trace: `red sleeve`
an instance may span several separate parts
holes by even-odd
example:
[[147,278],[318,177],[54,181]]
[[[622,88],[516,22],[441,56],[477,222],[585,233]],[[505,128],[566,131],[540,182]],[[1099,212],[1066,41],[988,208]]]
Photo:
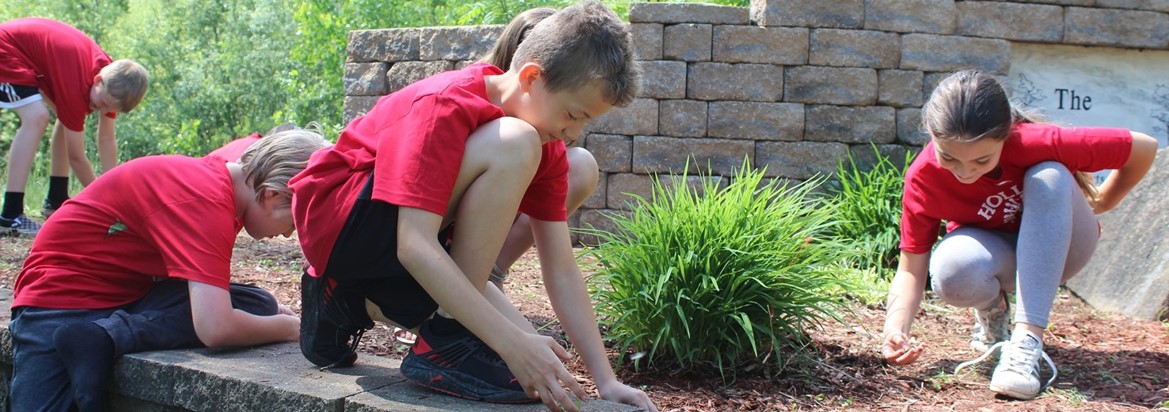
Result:
[[212,202],[205,198],[194,198],[189,201],[169,204],[147,216],[144,227],[150,229],[142,235],[155,245],[166,267],[168,277],[184,279],[221,287],[225,289],[229,288],[231,254],[239,228],[234,217],[234,205]]
[[1108,169],[1116,169],[1122,167],[1128,160],[1131,154],[1133,138],[1130,131],[1126,129],[1108,128],[1072,127],[1074,128],[1056,128],[1053,147],[1057,151],[1056,156],[1059,161],[1073,171],[1092,172]]

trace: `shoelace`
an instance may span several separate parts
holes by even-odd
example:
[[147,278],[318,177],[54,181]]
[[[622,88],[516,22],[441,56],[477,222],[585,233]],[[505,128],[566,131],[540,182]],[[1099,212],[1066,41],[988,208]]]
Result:
[[[361,339],[366,331],[366,329],[362,328],[357,328],[354,332],[350,334],[351,338],[351,342],[349,348],[351,353],[355,353],[359,344],[360,339]],[[338,367],[341,364],[346,360],[344,356],[343,358],[331,364],[319,368],[320,371],[324,371]]]
[[[955,367],[954,374],[957,375],[963,369],[977,364],[983,361],[997,350],[1000,350],[1003,345],[1009,343],[1009,341],[1003,341],[995,344],[989,348],[976,358],[959,364]],[[1052,359],[1047,355],[1045,351],[1040,351],[1041,358],[1046,361],[1053,373],[1050,379],[1039,389],[1042,391],[1052,384],[1058,376],[1058,370]],[[1013,369],[1022,369],[1017,367],[1030,361],[1029,360],[1017,359],[1007,359]]]

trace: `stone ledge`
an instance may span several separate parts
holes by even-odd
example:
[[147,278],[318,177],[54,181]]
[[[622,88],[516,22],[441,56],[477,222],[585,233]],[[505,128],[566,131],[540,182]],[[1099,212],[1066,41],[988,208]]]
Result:
[[[314,411],[346,412],[411,411],[546,411],[542,404],[504,405],[470,401],[434,393],[405,382],[398,370],[400,362],[369,355],[362,356],[355,367],[323,372],[304,359],[295,342],[241,349],[206,349],[147,352],[123,356],[115,365],[107,410],[194,411]],[[4,309],[0,314],[0,404],[7,405],[7,395],[12,372],[12,354],[11,337],[7,328],[10,312]],[[631,411],[636,409],[607,401],[591,400],[582,405],[581,411]],[[0,288],[0,307],[7,308],[11,305],[12,291]]]

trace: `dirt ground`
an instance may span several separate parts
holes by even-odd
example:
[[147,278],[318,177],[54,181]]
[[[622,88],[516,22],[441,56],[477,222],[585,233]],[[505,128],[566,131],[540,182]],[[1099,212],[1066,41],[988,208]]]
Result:
[[[626,382],[643,388],[663,411],[698,411],[847,410],[870,411],[1096,411],[1169,410],[1169,325],[1158,322],[1140,321],[1096,311],[1075,297],[1061,291],[1045,341],[1047,351],[1061,371],[1055,384],[1034,401],[1016,401],[996,398],[987,388],[992,362],[986,362],[979,370],[953,375],[954,366],[977,355],[966,345],[972,314],[928,300],[915,321],[915,336],[929,345],[926,354],[913,366],[897,368],[884,364],[878,352],[883,310],[854,304],[847,325],[831,323],[811,332],[819,359],[808,372],[793,371],[776,379],[740,379],[728,386],[720,379],[699,379],[662,373],[638,373],[625,367],[617,373]],[[242,235],[236,248],[233,266],[235,281],[257,284],[273,291],[281,302],[300,311],[299,282],[303,261],[294,239],[255,241]],[[506,290],[522,312],[549,336],[561,334],[543,290],[534,254],[529,254],[514,267]],[[31,243],[30,239],[0,238],[0,287],[10,288]],[[362,356],[402,357],[408,347],[395,341],[388,327],[380,325],[365,335],[361,345]],[[579,378],[588,377],[583,365],[575,361],[568,366]],[[1051,375],[1043,366],[1043,380]]]

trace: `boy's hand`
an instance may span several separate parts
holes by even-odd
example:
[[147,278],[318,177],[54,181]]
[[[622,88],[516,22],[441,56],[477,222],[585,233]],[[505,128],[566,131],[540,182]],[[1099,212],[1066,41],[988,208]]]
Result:
[[903,333],[898,332],[886,335],[883,346],[882,352],[885,359],[888,363],[895,365],[907,365],[916,361],[920,356],[924,349],[924,344],[920,344]]
[[566,387],[579,399],[585,399],[586,395],[582,387],[563,365],[563,361],[572,357],[551,338],[537,334],[525,333],[516,345],[512,345],[506,350],[499,353],[528,395],[534,398],[538,396],[551,411],[579,412],[576,404],[564,389]]
[[654,404],[644,392],[619,382],[615,382],[605,387],[597,387],[602,399],[629,405],[636,407],[648,412],[659,412]]
[[293,316],[297,316],[296,315],[289,306],[281,304],[279,305],[278,306],[278,314]]

